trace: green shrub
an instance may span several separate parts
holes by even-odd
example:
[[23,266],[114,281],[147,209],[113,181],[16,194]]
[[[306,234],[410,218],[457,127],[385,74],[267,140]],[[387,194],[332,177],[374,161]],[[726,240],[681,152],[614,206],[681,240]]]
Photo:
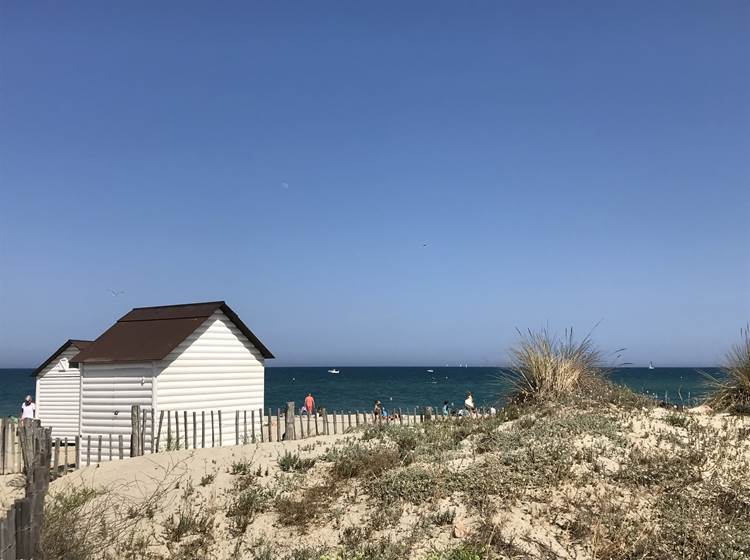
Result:
[[401,465],[401,459],[397,451],[384,445],[369,447],[358,444],[350,444],[327,455],[327,459],[333,462],[330,472],[334,480],[346,480],[358,477],[376,477],[383,472]]
[[315,465],[315,459],[309,458],[301,458],[299,454],[287,451],[276,461],[283,472],[306,472]]

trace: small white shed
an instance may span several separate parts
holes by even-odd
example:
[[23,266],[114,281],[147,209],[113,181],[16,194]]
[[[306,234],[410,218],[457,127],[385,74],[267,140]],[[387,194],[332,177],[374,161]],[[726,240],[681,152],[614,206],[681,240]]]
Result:
[[[131,430],[131,405],[136,404],[147,410],[153,408],[156,422],[161,412],[178,412],[188,414],[223,410],[222,439],[224,445],[235,444],[235,410],[256,411],[264,408],[264,360],[275,357],[223,301],[214,302],[139,308],[135,308],[120,319],[88,347],[72,358],[81,365],[81,400],[79,428],[83,444],[89,436],[97,440],[102,435],[102,458],[116,457],[118,450],[109,447],[109,435],[117,448],[118,435],[122,435],[128,449]],[[144,431],[146,452],[152,449],[150,415]],[[192,427],[182,425],[182,436],[192,437]],[[260,418],[256,418],[256,432],[260,427]],[[86,461],[86,449],[82,449],[82,460]]]
[[79,432],[80,380],[80,373],[76,363],[71,360],[91,344],[91,341],[75,340],[68,340],[31,374],[36,380],[36,394],[35,399],[37,410],[37,416],[44,426],[52,427],[52,438],[74,438]]

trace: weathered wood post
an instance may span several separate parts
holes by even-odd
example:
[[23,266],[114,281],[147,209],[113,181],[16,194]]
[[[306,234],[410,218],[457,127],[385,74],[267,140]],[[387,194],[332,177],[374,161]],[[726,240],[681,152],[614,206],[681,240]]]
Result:
[[[57,477],[58,474],[58,470],[60,454],[60,438],[56,438],[54,446],[53,471]],[[1,553],[1,548],[0,551]]]
[[402,411],[400,407],[398,410],[399,420],[399,424],[403,426],[403,420]]
[[206,444],[205,427],[205,410],[201,410],[201,448],[205,448]]
[[173,446],[172,441],[171,418],[172,416],[170,411],[166,411],[167,421],[167,449],[168,451],[172,450]]
[[75,455],[74,459],[75,463],[74,466],[77,470],[81,468],[81,447],[80,436],[76,435],[74,440],[75,444]]
[[192,421],[193,431],[192,435],[193,445],[193,449],[197,449],[197,416],[196,411],[192,411]]
[[338,432],[337,421],[337,415],[335,409],[333,412],[333,430],[334,434],[337,434]]
[[[102,440],[103,436],[100,434],[98,437],[97,459],[97,463],[101,465],[102,447]],[[132,447],[131,450],[132,452]]]
[[296,438],[295,421],[295,404],[293,401],[289,401],[286,403],[285,424],[285,440],[294,440],[298,438]]
[[222,419],[222,412],[220,408],[217,412],[218,421],[219,441],[219,447],[223,446],[223,440]]
[[184,438],[185,445],[185,449],[189,449],[189,446],[188,413],[186,409],[183,413]]
[[311,420],[312,412],[308,410],[307,415],[307,437],[311,437]]
[[328,423],[327,412],[325,408],[322,409],[323,429],[323,435],[328,435],[329,433]]
[[91,435],[87,435],[87,451],[86,466],[90,466],[91,454]]
[[122,434],[118,434],[118,444],[119,460],[123,460],[124,458],[124,443]]
[[235,445],[239,447],[239,421],[240,411],[236,409],[235,414]]
[[[246,444],[250,441],[248,439],[247,428],[247,411],[243,409],[243,443]],[[252,427],[251,425],[252,435],[252,442],[255,443],[254,420],[254,409],[251,413],[251,419]]]
[[155,427],[155,412],[153,406],[150,410],[150,453],[154,454],[154,449]]
[[211,410],[211,448],[215,447],[215,439],[214,420],[214,412],[215,411]]
[[282,437],[281,416],[281,412],[279,408],[277,408],[277,418],[276,416],[277,423],[276,421],[277,427],[277,441],[282,441]]
[[[256,432],[255,425],[256,427],[255,418],[255,410],[251,410],[251,443],[256,443]],[[247,442],[247,433],[245,433],[245,438]],[[262,435],[262,431],[261,429],[261,433]],[[262,421],[261,424],[262,426]]]
[[[109,461],[111,462],[113,459],[113,434],[109,432],[108,437],[108,445]],[[140,444],[140,436],[139,438],[139,446]]]
[[180,448],[180,432],[179,415],[179,411],[175,410],[174,412],[175,420],[175,449],[179,450]]
[[[130,457],[136,457],[140,455],[140,405],[131,405],[131,427],[130,450]],[[100,453],[101,451],[101,435],[100,437]]]
[[424,409],[424,418],[425,422],[430,422],[432,419],[432,414],[433,410],[432,406],[426,406]]
[[[258,411],[259,415],[259,420],[260,440],[262,444],[265,440],[264,432],[263,419],[263,409],[259,407]],[[254,428],[255,424],[253,424],[253,429],[256,429]]]
[[272,443],[272,410],[269,406],[268,411],[268,441]]
[[156,436],[156,442],[155,449],[158,454],[159,451],[159,447],[160,437],[162,426],[164,414],[164,410],[160,411],[158,428]]

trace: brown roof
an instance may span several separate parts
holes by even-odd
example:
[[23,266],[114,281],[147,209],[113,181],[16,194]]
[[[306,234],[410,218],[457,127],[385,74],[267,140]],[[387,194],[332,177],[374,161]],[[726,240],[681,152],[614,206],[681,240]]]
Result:
[[[71,346],[72,346],[81,351],[88,347],[93,342],[91,341],[69,339],[59,348],[43,363],[36,369],[32,372],[31,376],[36,377],[40,374],[42,370],[55,360],[62,353]],[[75,360],[71,360],[71,363],[75,363]]]
[[275,358],[272,354],[228,306],[224,301],[138,308],[132,310],[122,317],[87,348],[83,350],[73,359],[77,362],[88,363],[132,362],[159,360],[164,358],[181,342],[217,310],[222,311],[259,351],[264,358]]

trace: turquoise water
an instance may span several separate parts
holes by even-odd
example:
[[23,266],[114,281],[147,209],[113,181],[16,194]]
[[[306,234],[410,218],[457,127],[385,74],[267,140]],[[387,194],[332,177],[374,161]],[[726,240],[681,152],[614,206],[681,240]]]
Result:
[[[387,408],[410,408],[427,405],[438,406],[445,400],[458,404],[462,403],[467,390],[472,391],[479,406],[487,406],[497,403],[507,390],[498,380],[501,369],[489,367],[476,368],[414,367],[341,367],[339,374],[328,374],[327,368],[309,367],[277,367],[266,369],[265,397],[266,407],[282,407],[287,400],[294,400],[299,406],[307,391],[312,392],[318,405],[337,410],[370,410],[375,399],[380,399]],[[689,368],[624,368],[614,371],[611,376],[612,381],[626,385],[636,391],[650,394],[675,403],[694,401],[705,393],[704,379],[700,372],[717,373],[717,368]],[[30,377],[31,369],[0,369],[0,416],[17,415],[21,402],[26,394],[34,394],[35,380]]]

